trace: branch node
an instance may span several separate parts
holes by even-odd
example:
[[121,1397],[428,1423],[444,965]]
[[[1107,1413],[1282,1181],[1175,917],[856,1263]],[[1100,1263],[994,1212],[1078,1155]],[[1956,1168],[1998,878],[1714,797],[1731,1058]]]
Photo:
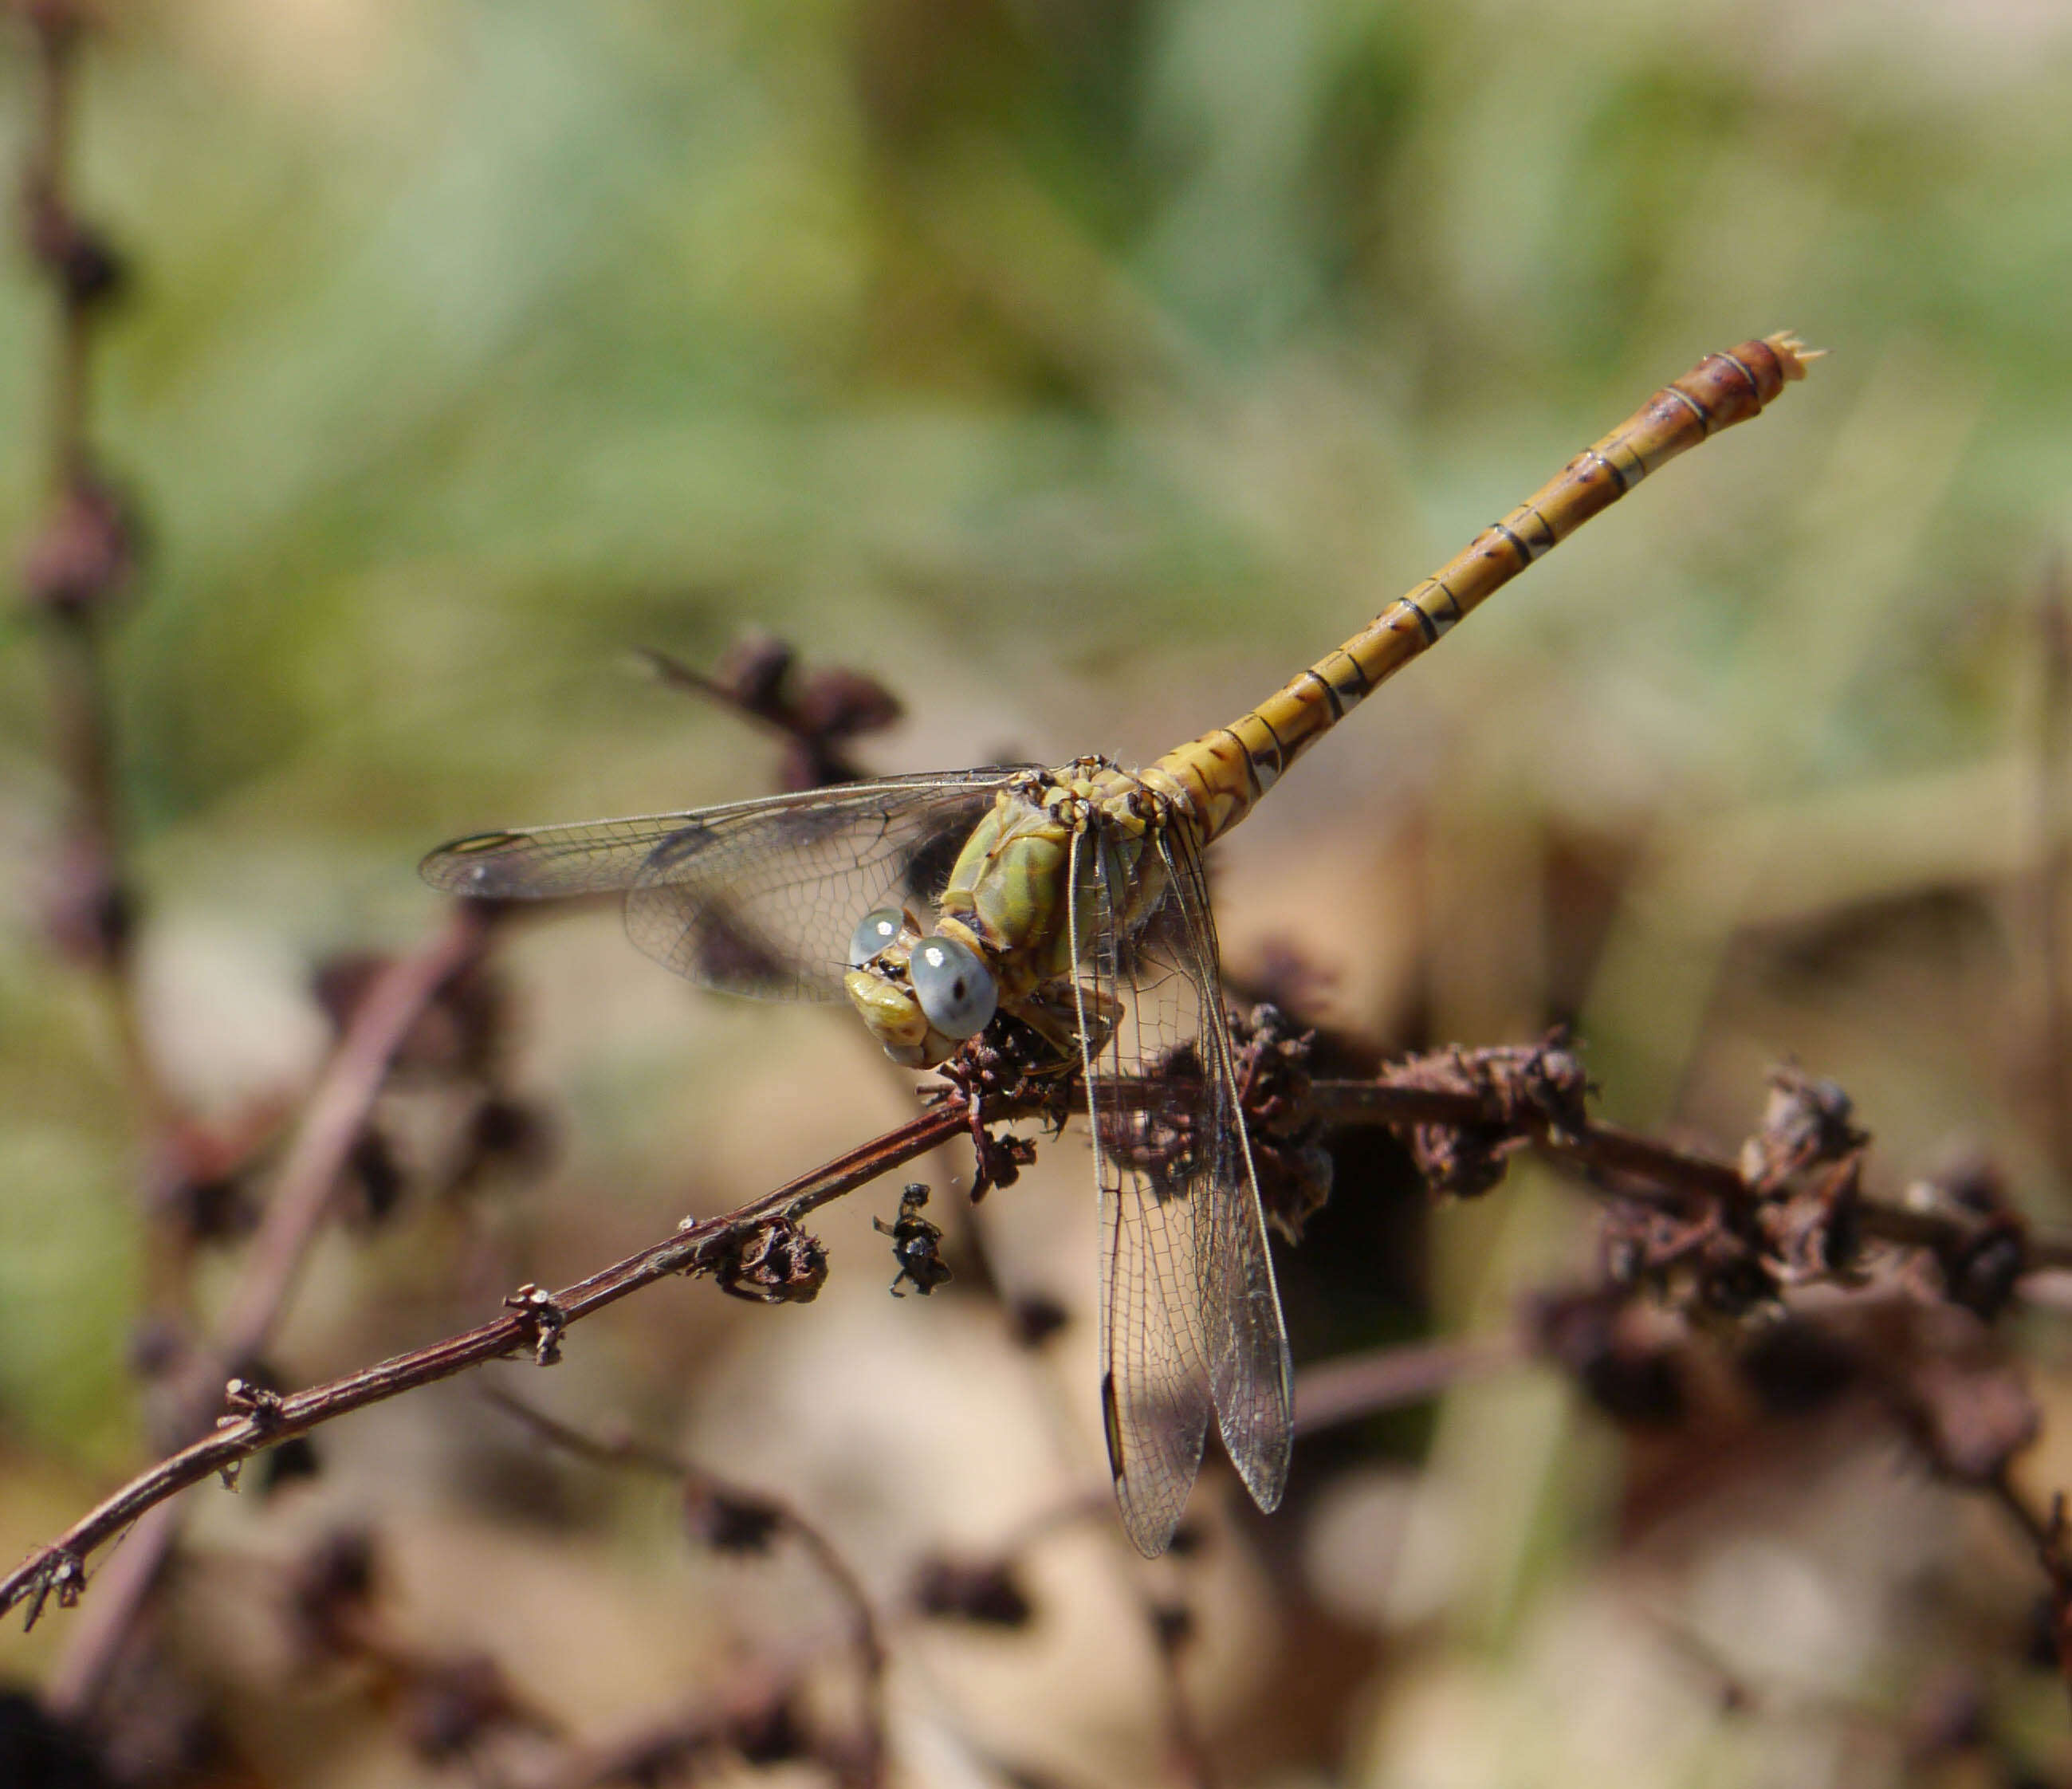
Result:
[[1770,1092],[1759,1131],[1743,1143],[1740,1166],[1743,1179],[1758,1199],[1783,1196],[1794,1179],[1818,1168],[1838,1162],[1861,1150],[1870,1139],[1854,1125],[1852,1102],[1845,1090],[1832,1081],[1815,1077],[1790,1063],[1771,1071]]
[[917,1572],[910,1595],[919,1613],[934,1619],[959,1621],[977,1627],[1013,1630],[1026,1628],[1034,1618],[1035,1605],[1013,1561],[1005,1557],[960,1559],[942,1554],[925,1558]]
[[68,1548],[52,1546],[41,1550],[31,1578],[27,1590],[24,1631],[34,1628],[49,1598],[55,1596],[60,1608],[68,1610],[75,1606],[87,1583],[84,1564],[80,1555]]
[[27,197],[25,233],[30,254],[51,274],[67,304],[83,311],[121,297],[130,278],[125,260],[102,230],[74,215],[47,180],[35,182]]
[[[1070,1065],[1060,1065],[1055,1049],[1032,1028],[1011,1018],[972,1039],[935,1071],[965,1101],[966,1122],[976,1160],[969,1197],[976,1204],[992,1188],[1014,1185],[1021,1169],[1036,1160],[1034,1141],[1014,1136],[997,1137],[988,1129],[987,1113],[1005,1106],[1032,1106],[1060,1132],[1072,1111]],[[953,1096],[939,1087],[921,1090],[931,1104]]]
[[768,1552],[776,1536],[787,1525],[785,1509],[772,1499],[720,1487],[695,1478],[684,1487],[684,1507],[686,1525],[693,1537],[717,1553],[739,1556],[762,1555]]
[[561,1339],[568,1322],[567,1314],[547,1289],[528,1281],[503,1301],[504,1306],[516,1314],[531,1345],[536,1363],[542,1367],[557,1364],[561,1358]]
[[113,485],[92,472],[76,470],[70,474],[55,509],[26,549],[20,573],[29,602],[54,615],[76,619],[92,615],[130,583],[138,565],[139,528],[129,504]]
[[[265,1385],[236,1376],[227,1382],[223,1396],[227,1413],[216,1419],[219,1431],[248,1425],[261,1437],[271,1436],[281,1425],[283,1400],[280,1394]],[[235,1491],[239,1486],[245,1456],[241,1454],[221,1464],[216,1473],[225,1491]]]
[[1930,1248],[1942,1278],[1942,1294],[1991,1325],[2014,1298],[2017,1281],[2037,1264],[2031,1232],[2023,1214],[2010,1198],[2000,1170],[1988,1158],[1967,1156],[1930,1178],[1910,1185],[1904,1197],[1908,1209],[1945,1220]]
[[1504,1176],[1509,1158],[1531,1142],[1541,1129],[1556,1144],[1572,1144],[1589,1128],[1585,1106],[1590,1087],[1580,1059],[1570,1048],[1565,1029],[1558,1026],[1533,1046],[1446,1051],[1408,1063],[1390,1076],[1393,1084],[1471,1096],[1480,1102],[1484,1115],[1478,1122],[1424,1123],[1412,1127],[1408,1137],[1412,1156],[1434,1192],[1462,1199],[1478,1198],[1492,1190]]
[[1296,1026],[1276,1006],[1263,1001],[1228,1016],[1247,1131],[1264,1213],[1276,1231],[1291,1244],[1300,1243],[1308,1222],[1327,1203],[1333,1183],[1334,1159],[1322,1142],[1323,1122],[1314,1107],[1310,1066],[1317,1033]]
[[263,1434],[279,1427],[284,1401],[280,1393],[261,1384],[240,1377],[233,1377],[224,1385],[224,1400],[228,1414],[219,1420],[219,1427],[231,1425],[248,1420]]

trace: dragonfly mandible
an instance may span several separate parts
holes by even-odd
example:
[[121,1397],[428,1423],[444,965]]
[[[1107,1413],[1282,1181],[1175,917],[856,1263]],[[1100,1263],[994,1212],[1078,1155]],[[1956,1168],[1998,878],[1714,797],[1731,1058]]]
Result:
[[[547,898],[623,890],[627,932],[639,948],[679,974],[730,993],[783,1000],[850,1001],[894,1061],[916,1067],[939,1064],[1002,1014],[1020,1018],[1083,1071],[1100,1195],[1102,1404],[1108,1454],[1126,1531],[1147,1557],[1166,1548],[1198,1474],[1211,1414],[1236,1471],[1263,1511],[1277,1507],[1288,1474],[1293,1415],[1290,1363],[1226,1021],[1203,856],[1325,732],[1490,594],[1671,457],[1762,409],[1804,372],[1813,352],[1784,333],[1712,356],[1667,388],[1443,567],[1254,709],[1135,771],[1095,755],[1054,768],[998,766],[890,778],[672,814],[479,835],[449,843],[424,860],[424,877],[442,890],[491,899]],[[1147,1089],[1172,1102],[1154,1125],[1145,1113]]]

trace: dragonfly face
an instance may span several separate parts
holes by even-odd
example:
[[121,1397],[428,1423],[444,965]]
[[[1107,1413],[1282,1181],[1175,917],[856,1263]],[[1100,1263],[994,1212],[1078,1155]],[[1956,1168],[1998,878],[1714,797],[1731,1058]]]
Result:
[[893,1060],[909,1067],[931,1067],[947,1059],[964,1041],[982,1031],[998,1008],[998,982],[993,971],[968,940],[951,931],[925,934],[911,913],[881,907],[865,915],[853,941],[845,989],[872,1034]]
[[1024,775],[1002,788],[963,845],[938,899],[935,927],[926,932],[909,911],[878,908],[865,916],[853,940],[845,989],[869,1028],[893,1059],[909,1067],[935,1067],[985,1027],[997,1009],[1013,1013],[1068,1053],[1079,1047],[1068,982],[1096,936],[1100,890],[1126,890],[1114,920],[1131,932],[1164,894],[1158,862],[1145,847],[1169,821],[1178,793],[1160,794],[1142,779],[1101,759],[1088,758],[1054,771]]

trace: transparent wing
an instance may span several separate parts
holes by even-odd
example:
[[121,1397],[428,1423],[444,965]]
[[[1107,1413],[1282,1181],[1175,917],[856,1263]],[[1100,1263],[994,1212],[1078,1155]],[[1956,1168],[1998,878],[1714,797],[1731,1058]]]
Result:
[[1246,1485],[1264,1508],[1276,1504],[1285,1476],[1290,1426],[1286,1350],[1222,1011],[1215,943],[1197,850],[1178,830],[1161,851],[1166,887],[1143,923],[1125,936],[1115,917],[1130,903],[1112,856],[1090,836],[1075,845],[1075,911],[1092,916],[1079,1018],[1101,1199],[1101,1335],[1104,1427],[1119,1502],[1130,1538],[1148,1556],[1165,1549],[1197,1475],[1211,1408]]
[[445,845],[424,859],[420,872],[432,886],[451,893],[494,899],[548,899],[624,890],[627,930],[636,946],[676,973],[729,992],[771,999],[830,1000],[840,997],[849,941],[858,923],[873,907],[891,905],[927,910],[939,894],[967,836],[1019,767],[988,767],[795,793],[686,812],[478,835]]
[[1112,858],[1092,833],[1074,839],[1072,926],[1090,916],[1093,938],[1072,940],[1074,958],[1086,965],[1075,985],[1100,1196],[1101,1390],[1105,1441],[1124,1524],[1133,1544],[1149,1557],[1165,1551],[1198,1472],[1211,1402],[1208,1345],[1199,1291],[1202,1204],[1182,1155],[1186,1141],[1164,1128],[1180,1115],[1157,1102],[1143,1074],[1197,1030],[1198,998],[1186,977],[1161,964],[1165,903],[1133,940],[1120,936],[1116,913],[1128,904]]
[[1219,948],[1199,849],[1190,833],[1171,828],[1161,838],[1171,906],[1179,909],[1178,939],[1190,958],[1190,978],[1200,995],[1202,1017],[1198,1048],[1207,1069],[1194,1126],[1215,1142],[1211,1235],[1203,1250],[1205,1312],[1211,1366],[1211,1389],[1223,1445],[1252,1496],[1263,1511],[1277,1508],[1285,1485],[1292,1443],[1292,1365],[1242,1108],[1242,1096],[1221,995]]

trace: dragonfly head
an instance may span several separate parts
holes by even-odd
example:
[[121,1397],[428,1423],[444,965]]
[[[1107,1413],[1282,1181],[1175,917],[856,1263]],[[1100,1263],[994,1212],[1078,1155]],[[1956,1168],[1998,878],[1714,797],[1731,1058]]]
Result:
[[946,919],[938,933],[923,934],[912,915],[886,907],[865,915],[853,939],[844,986],[870,1030],[894,1060],[908,1067],[932,1067],[953,1054],[960,1043],[983,1030],[997,1009],[998,986],[975,937],[958,921]]

